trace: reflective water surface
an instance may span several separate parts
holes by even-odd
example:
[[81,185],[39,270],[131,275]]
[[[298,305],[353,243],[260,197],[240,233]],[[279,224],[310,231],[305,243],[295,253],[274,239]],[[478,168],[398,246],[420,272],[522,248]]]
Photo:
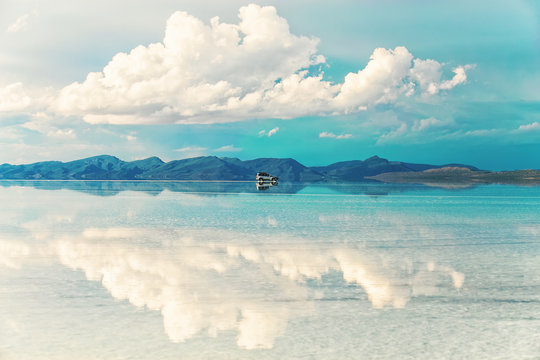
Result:
[[252,359],[437,358],[538,358],[540,354],[540,187],[487,186],[439,189],[427,186],[370,184],[328,185],[280,184],[261,191],[255,183],[135,182],[38,182],[0,181],[0,359],[169,359],[248,358]]

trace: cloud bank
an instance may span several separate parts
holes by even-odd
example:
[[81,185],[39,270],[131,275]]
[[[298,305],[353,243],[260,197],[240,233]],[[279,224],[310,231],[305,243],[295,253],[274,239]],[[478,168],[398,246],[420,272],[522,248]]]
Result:
[[[88,123],[97,124],[220,123],[257,118],[290,118],[313,115],[345,114],[364,110],[377,104],[392,103],[415,94],[432,95],[466,82],[468,66],[460,66],[454,69],[455,76],[447,81],[442,79],[442,64],[434,60],[415,59],[405,47],[400,46],[393,49],[378,48],[374,50],[366,66],[357,72],[346,75],[342,84],[324,80],[325,57],[317,52],[319,39],[292,34],[287,21],[278,15],[275,7],[250,4],[239,9],[237,24],[222,23],[218,17],[211,18],[209,25],[185,12],[174,12],[167,21],[163,41],[145,46],[138,46],[128,53],[117,53],[101,71],[89,73],[85,80],[66,86],[57,93],[46,111],[62,116],[80,116]],[[18,110],[32,108],[19,85],[10,85],[0,90],[0,110]]]

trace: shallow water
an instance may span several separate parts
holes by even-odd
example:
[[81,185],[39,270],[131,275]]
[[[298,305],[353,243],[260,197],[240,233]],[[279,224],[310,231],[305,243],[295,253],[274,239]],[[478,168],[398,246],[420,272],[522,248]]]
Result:
[[0,359],[214,359],[218,358],[285,359],[405,358],[446,359],[540,358],[540,187],[488,186],[440,189],[419,185],[388,186],[383,184],[329,185],[284,184],[261,191],[252,183],[145,182],[38,182],[2,181],[0,187]]

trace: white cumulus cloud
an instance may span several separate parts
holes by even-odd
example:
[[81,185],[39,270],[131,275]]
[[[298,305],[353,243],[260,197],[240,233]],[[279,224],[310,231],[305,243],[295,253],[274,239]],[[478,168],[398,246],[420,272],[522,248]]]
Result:
[[277,15],[275,8],[250,5],[239,9],[239,24],[221,23],[218,17],[213,18],[208,25],[184,12],[176,12],[168,19],[163,42],[137,47],[128,54],[122,53],[116,54],[102,72],[90,73],[84,82],[71,84],[61,91],[56,104],[56,111],[68,114],[84,114],[90,123],[113,123],[194,122],[213,123],[245,118],[250,111],[255,115],[261,113],[261,104],[265,90],[273,88],[276,79],[285,78],[301,69],[323,62],[324,58],[316,54],[317,39],[291,35],[287,21]]
[[24,110],[32,104],[32,100],[30,96],[24,87],[22,83],[18,82],[16,83],[10,84],[0,89],[0,112],[14,112]]
[[268,131],[266,130],[262,130],[258,132],[259,137],[267,136],[270,137],[274,135],[279,131],[279,127],[275,127]]
[[535,121],[535,122],[528,124],[520,125],[518,129],[518,131],[530,132],[533,131],[540,131],[540,123]]
[[[290,118],[313,115],[343,114],[361,111],[379,104],[396,102],[400,97],[410,97],[416,94],[432,95],[466,82],[468,65],[455,67],[454,78],[442,80],[442,64],[434,60],[416,59],[405,47],[399,46],[394,49],[376,48],[364,68],[346,75],[341,84],[324,80],[325,57],[316,50],[320,39],[292,34],[287,20],[279,16],[274,7],[251,4],[239,9],[239,23],[225,23],[215,16],[208,24],[185,12],[174,12],[167,21],[163,40],[146,46],[140,45],[128,52],[116,54],[102,70],[89,73],[84,81],[72,83],[45,99],[45,95],[30,98],[20,82],[0,89],[0,112],[13,111],[30,112],[46,103],[46,111],[54,116],[77,116],[92,124],[168,124],[219,123],[260,118]],[[273,136],[272,130],[266,135]]]
[[168,19],[163,41],[145,46],[139,46],[127,53],[117,53],[102,71],[90,73],[84,82],[76,82],[62,89],[54,102],[53,111],[60,114],[81,116],[90,123],[134,124],[149,123],[214,123],[244,120],[252,118],[291,118],[299,116],[357,112],[375,104],[395,102],[399,96],[411,96],[415,91],[415,81],[419,84],[422,92],[435,93],[443,89],[447,90],[465,81],[467,66],[456,67],[454,79],[440,80],[440,65],[437,61],[415,59],[405,47],[375,49],[366,67],[355,73],[349,73],[342,84],[325,81],[320,66],[325,64],[325,58],[317,52],[318,39],[291,34],[287,20],[277,15],[275,7],[250,4],[239,9],[239,22],[235,24],[222,23],[217,16],[207,24],[184,12],[176,12]]
[[274,135],[279,131],[279,127],[276,127],[272,129],[268,132],[267,136],[270,137]]
[[443,64],[431,59],[424,60],[420,59],[414,59],[414,65],[410,70],[410,78],[418,84],[423,92],[429,95],[436,94],[442,90],[449,90],[460,84],[466,83],[467,78],[466,71],[474,68],[474,65],[469,65],[459,66],[453,69],[454,76],[448,80],[441,80]]
[[407,91],[409,86],[405,79],[409,72],[413,55],[404,47],[396,47],[394,50],[381,48],[375,49],[366,67],[356,73],[350,73],[347,75],[339,93],[336,97],[336,102],[346,111],[364,110],[368,104],[390,102],[397,99],[398,95]]
[[329,132],[322,132],[319,134],[319,138],[326,138],[343,139],[347,139],[352,137],[352,134],[343,134],[337,135],[333,133]]

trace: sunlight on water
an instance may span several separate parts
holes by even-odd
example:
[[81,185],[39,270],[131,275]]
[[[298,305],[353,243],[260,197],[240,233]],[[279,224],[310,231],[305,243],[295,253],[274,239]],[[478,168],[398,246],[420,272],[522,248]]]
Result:
[[355,185],[314,186],[280,185],[261,192],[254,184],[149,183],[93,182],[2,182],[0,198],[0,359],[64,358],[303,358],[456,358],[522,358],[540,355],[540,250],[540,188],[492,186],[446,191],[423,186]]

